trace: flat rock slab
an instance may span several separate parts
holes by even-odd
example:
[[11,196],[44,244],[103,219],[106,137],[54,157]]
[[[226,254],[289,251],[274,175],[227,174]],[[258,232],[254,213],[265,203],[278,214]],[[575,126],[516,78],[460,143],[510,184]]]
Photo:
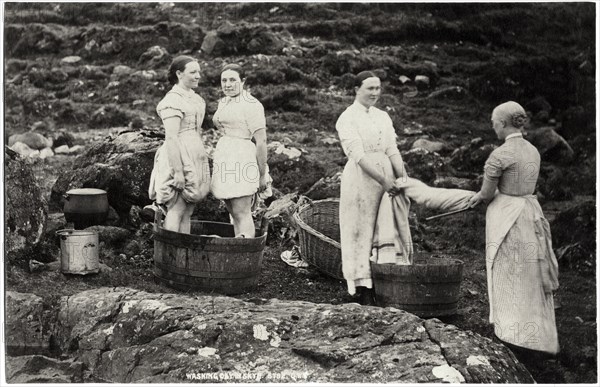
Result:
[[461,331],[436,319],[423,320],[409,313],[391,308],[366,307],[356,304],[334,305],[274,299],[257,304],[220,296],[185,296],[170,294],[154,294],[127,288],[101,288],[62,298],[59,312],[56,337],[66,354],[83,363],[95,378],[118,383],[213,381],[218,382],[350,382],[373,383],[459,382],[532,383],[532,377],[508,349],[474,333]]
[[39,355],[31,355],[29,356],[6,357],[6,378],[9,383],[84,383],[84,374],[83,363],[71,360],[61,360]]

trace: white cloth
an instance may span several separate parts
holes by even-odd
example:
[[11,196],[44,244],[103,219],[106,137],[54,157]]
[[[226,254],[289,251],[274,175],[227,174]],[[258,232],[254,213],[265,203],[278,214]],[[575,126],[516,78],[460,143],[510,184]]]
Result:
[[557,353],[559,349],[555,319],[552,291],[558,289],[558,264],[552,249],[549,225],[535,196],[511,196],[498,193],[488,207],[486,217],[486,266],[490,307],[489,321],[494,324],[495,335],[504,341],[518,346],[551,353]]
[[410,201],[403,195],[399,195],[392,197],[384,194],[379,207],[374,233],[372,249],[372,254],[369,261],[378,264],[388,264],[405,265],[412,264],[413,260],[413,245],[409,226],[408,217],[410,206]]
[[466,190],[429,187],[425,183],[413,178],[398,178],[395,183],[403,188],[403,192],[391,198],[385,194],[379,208],[374,234],[371,261],[380,264],[389,263],[401,265],[412,264],[413,247],[408,218],[411,201],[419,205],[436,210],[452,211],[466,208],[470,198],[476,193]]

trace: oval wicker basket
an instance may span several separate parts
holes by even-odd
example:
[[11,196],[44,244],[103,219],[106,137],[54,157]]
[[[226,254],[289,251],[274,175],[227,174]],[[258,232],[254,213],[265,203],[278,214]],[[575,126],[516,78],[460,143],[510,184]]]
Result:
[[305,261],[319,270],[337,279],[343,279],[341,254],[339,220],[339,199],[325,199],[311,202],[300,207],[293,215],[298,230],[300,254]]

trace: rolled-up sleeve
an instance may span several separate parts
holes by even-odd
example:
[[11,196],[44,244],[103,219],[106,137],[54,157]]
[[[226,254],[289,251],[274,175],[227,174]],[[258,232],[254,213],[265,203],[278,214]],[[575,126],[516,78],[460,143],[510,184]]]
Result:
[[247,127],[249,132],[253,135],[258,130],[266,128],[266,119],[263,105],[259,101],[255,99],[253,103],[249,103],[245,104],[244,109],[245,118]]
[[175,117],[183,118],[184,112],[182,106],[182,101],[180,97],[173,93],[170,93],[161,100],[157,106],[156,110],[160,118],[164,120],[168,118]]
[[356,126],[353,121],[352,116],[349,111],[345,111],[339,118],[336,123],[336,129],[340,138],[340,142],[344,152],[348,158],[353,160],[357,163],[361,160],[365,153],[363,143]]
[[396,154],[401,154],[397,146],[397,136],[391,118],[385,112],[385,119],[386,147],[385,152],[388,157],[390,157]]

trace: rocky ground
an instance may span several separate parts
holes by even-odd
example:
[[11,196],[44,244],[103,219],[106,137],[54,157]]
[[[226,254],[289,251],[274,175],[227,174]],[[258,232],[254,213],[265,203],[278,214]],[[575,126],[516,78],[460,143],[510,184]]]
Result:
[[[12,4],[5,6],[5,142],[27,158],[22,159],[9,151],[5,155],[6,177],[18,176],[20,185],[7,186],[7,220],[7,289],[41,295],[47,311],[58,305],[60,297],[101,286],[125,286],[150,292],[179,293],[153,282],[151,229],[139,219],[139,209],[149,201],[145,195],[153,153],[161,140],[161,129],[153,108],[166,91],[166,68],[172,55],[186,53],[199,57],[204,74],[198,92],[208,101],[204,140],[210,149],[218,136],[211,121],[219,94],[218,69],[223,62],[242,62],[251,69],[248,83],[267,111],[270,164],[278,197],[296,192],[317,199],[339,196],[339,174],[345,162],[334,129],[335,120],[351,100],[352,74],[365,69],[375,69],[383,80],[384,92],[378,105],[391,115],[398,135],[398,144],[410,174],[432,185],[477,190],[484,160],[498,143],[488,122],[492,107],[511,98],[522,103],[531,115],[527,137],[540,150],[543,162],[537,192],[552,227],[554,247],[561,266],[561,286],[555,295],[560,307],[556,311],[562,353],[551,359],[521,358],[538,383],[597,382],[595,244],[595,80],[594,9],[592,4],[275,4],[203,4],[181,3],[141,4]],[[489,324],[484,259],[484,209],[426,223],[427,210],[412,208],[411,225],[418,250],[458,255],[466,263],[458,315],[444,321],[493,339]],[[105,270],[90,277],[67,277],[54,270],[31,270],[30,259],[49,264],[59,257],[53,231],[63,225],[61,196],[68,188],[86,186],[107,189],[112,209],[108,227],[102,230],[101,260]],[[273,220],[258,290],[239,296],[244,299],[274,298],[340,304],[351,301],[342,283],[310,269],[289,268],[278,256],[294,244],[295,232],[284,215]],[[226,214],[216,201],[208,201],[195,214],[203,219],[226,220]],[[48,210],[32,205],[40,195],[48,202]]]

